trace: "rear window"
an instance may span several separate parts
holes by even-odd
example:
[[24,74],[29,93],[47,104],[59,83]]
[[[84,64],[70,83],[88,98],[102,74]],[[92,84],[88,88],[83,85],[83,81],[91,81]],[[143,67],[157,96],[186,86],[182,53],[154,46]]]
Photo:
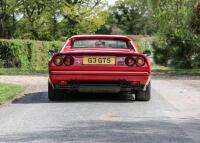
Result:
[[94,48],[92,47],[97,48],[106,48],[121,49],[129,49],[131,48],[130,44],[127,43],[129,42],[122,40],[75,40],[73,44],[73,48]]

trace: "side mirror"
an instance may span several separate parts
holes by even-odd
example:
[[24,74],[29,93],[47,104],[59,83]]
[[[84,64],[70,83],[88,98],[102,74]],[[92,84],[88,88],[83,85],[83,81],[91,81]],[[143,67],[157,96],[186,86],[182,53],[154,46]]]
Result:
[[56,54],[57,52],[58,51],[50,50],[48,52],[49,57],[50,56],[52,56]]
[[146,50],[142,52],[144,53],[143,54],[147,56],[151,56],[152,54],[150,50]]

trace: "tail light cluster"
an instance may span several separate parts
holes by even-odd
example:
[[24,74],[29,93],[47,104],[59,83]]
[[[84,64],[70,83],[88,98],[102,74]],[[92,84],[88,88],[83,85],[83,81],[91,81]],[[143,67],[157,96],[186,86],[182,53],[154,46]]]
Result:
[[130,56],[126,58],[125,61],[126,65],[129,66],[135,66],[135,65],[139,67],[143,67],[145,64],[145,58],[141,56]]
[[57,66],[63,66],[61,65],[70,66],[74,64],[74,58],[73,57],[68,55],[66,56],[59,55],[57,56],[53,59],[53,63]]

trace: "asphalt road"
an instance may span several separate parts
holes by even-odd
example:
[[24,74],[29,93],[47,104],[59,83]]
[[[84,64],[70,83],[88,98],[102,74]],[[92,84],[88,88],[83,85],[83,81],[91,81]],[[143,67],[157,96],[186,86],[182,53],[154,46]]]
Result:
[[30,142],[39,143],[60,143],[64,142],[87,143],[112,143],[110,142],[119,143],[200,143],[200,78],[195,78],[191,79],[185,78],[178,78],[172,77],[158,78],[154,77],[152,81],[152,100],[149,102],[138,102],[128,100],[126,96],[119,96],[106,94],[98,95],[93,95],[89,94],[85,95],[80,94],[70,98],[66,101],[60,102],[49,102],[47,98],[47,76],[41,76],[0,76],[0,82],[17,83],[27,87],[23,97],[9,104],[0,107],[0,142],[26,143]]

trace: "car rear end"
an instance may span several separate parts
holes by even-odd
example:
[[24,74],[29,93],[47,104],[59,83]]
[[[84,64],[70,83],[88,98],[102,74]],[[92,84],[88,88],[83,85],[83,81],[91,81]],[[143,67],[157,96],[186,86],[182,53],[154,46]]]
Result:
[[53,56],[49,64],[49,83],[54,91],[61,91],[67,93],[77,92],[108,93],[112,93],[129,92],[134,93],[138,91],[145,91],[150,82],[150,66],[149,62],[145,56],[136,52],[133,48],[127,49],[121,49],[103,48],[100,47],[96,48],[70,48],[65,52],[61,52]]

